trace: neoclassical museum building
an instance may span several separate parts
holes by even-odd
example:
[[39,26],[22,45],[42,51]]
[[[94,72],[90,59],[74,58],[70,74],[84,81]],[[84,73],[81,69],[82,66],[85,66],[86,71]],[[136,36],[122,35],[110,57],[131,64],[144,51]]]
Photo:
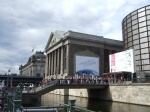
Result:
[[[102,75],[102,73],[108,73],[109,71],[109,54],[119,52],[123,50],[123,42],[121,41],[104,38],[103,36],[97,36],[89,34],[82,33],[71,31],[63,32],[65,31],[54,31],[56,32],[51,32],[51,33],[45,48],[46,56],[46,71],[45,75],[46,77],[57,76],[65,77],[66,76],[75,76],[76,73],[80,74],[91,75],[91,74],[98,75]],[[87,68],[85,69],[82,68]]]
[[142,72],[144,77],[150,76],[149,73],[150,75],[150,5],[149,5],[138,9],[130,13],[123,19],[122,24],[122,30],[124,46],[124,50],[130,49],[134,49],[135,55],[134,59],[135,58],[136,69],[137,74],[142,74],[139,72]]
[[46,54],[45,56],[44,52],[38,51],[36,51],[36,53],[29,57],[28,61],[25,65],[21,65],[19,68],[21,77],[22,76],[26,76],[41,77],[46,77],[44,76],[45,74],[45,66]]

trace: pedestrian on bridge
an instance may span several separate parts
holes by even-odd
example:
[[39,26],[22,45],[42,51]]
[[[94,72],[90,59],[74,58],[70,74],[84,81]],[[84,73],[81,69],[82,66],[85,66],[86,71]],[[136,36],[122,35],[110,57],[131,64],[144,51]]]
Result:
[[71,80],[69,76],[67,80],[68,82],[68,84],[70,84],[70,80]]

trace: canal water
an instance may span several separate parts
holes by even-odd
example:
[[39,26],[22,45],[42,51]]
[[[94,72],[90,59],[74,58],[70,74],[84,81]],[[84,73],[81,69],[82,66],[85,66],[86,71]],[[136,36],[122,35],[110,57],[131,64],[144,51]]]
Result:
[[48,93],[42,96],[41,97],[41,102],[39,102],[39,103],[35,105],[38,106],[58,106],[62,104],[67,104],[69,98],[70,99],[75,99],[76,101],[75,105],[80,107],[84,108],[98,112],[98,111],[103,112],[150,112],[150,106],[145,106],[129,104],[124,103],[116,102],[105,101],[97,99],[91,99],[78,97],[72,96],[65,96],[53,94]]

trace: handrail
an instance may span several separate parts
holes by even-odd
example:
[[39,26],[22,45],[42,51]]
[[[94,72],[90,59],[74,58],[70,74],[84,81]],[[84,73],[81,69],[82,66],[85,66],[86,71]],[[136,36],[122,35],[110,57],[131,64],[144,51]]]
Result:
[[[67,79],[56,79],[52,81],[46,82],[43,84],[39,86],[35,87],[34,87],[31,89],[27,88],[29,89],[27,91],[23,91],[23,93],[31,93],[35,94],[33,93],[37,94],[35,93],[40,94],[44,92],[40,90],[44,90],[49,88],[49,90],[50,88],[48,87],[52,87],[51,89],[54,90],[52,89],[57,89],[58,86],[58,88],[61,87],[61,85],[65,86],[66,85],[73,85],[74,88],[76,84],[77,85],[98,85],[97,88],[100,85],[113,85],[113,84],[118,85],[122,84],[127,85],[131,84],[130,85],[134,83],[134,84],[138,84],[139,82],[139,84],[143,83],[143,84],[147,82],[150,82],[150,78],[133,78],[132,81],[130,77],[130,79],[124,79],[126,78],[121,79],[117,78],[119,79],[115,78],[110,78],[110,79],[109,81],[106,77],[104,81],[103,79],[103,77],[101,80],[97,80],[93,79],[91,80],[81,79],[83,80],[79,79],[81,80],[77,79],[72,79],[68,81]],[[54,87],[51,86],[56,86]]]
[[36,109],[34,110],[38,109],[42,110],[43,109],[54,109],[65,108],[69,110],[67,112],[72,112],[70,111],[69,111],[70,106],[71,106],[76,110],[80,111],[81,112],[96,112],[91,110],[90,110],[82,108],[83,107],[68,105],[70,104],[63,104],[63,106],[59,105],[61,106],[47,106],[33,107],[21,107],[21,111],[26,111],[27,112],[33,109],[33,110]]
[[80,107],[76,106],[74,106],[72,107],[82,112],[95,112],[95,111],[84,109]]

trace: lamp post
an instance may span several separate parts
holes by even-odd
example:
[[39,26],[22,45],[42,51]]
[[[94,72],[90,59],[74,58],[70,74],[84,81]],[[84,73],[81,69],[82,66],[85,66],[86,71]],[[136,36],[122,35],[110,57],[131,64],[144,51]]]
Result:
[[[9,76],[10,70],[13,68],[9,68],[11,69],[8,69],[7,74],[7,87],[9,83]],[[12,75],[10,80],[11,86],[12,89]]]

